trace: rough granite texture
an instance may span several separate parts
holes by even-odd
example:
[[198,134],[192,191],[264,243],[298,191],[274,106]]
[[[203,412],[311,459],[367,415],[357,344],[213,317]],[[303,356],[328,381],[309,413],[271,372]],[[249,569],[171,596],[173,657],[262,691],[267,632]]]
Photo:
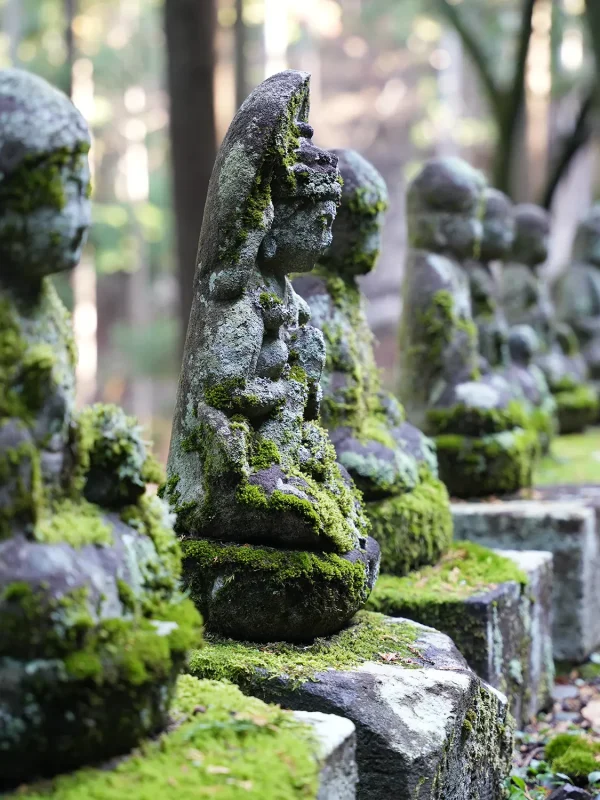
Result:
[[[469,668],[448,637],[428,628],[401,620],[383,618],[387,634],[381,636],[378,657],[342,668],[327,663],[327,642],[318,645],[323,657],[323,669],[304,680],[263,669],[249,669],[242,674],[235,671],[240,658],[262,658],[258,645],[246,644],[232,651],[232,667],[244,692],[295,709],[338,714],[351,720],[356,727],[359,782],[357,796],[361,800],[382,800],[412,798],[424,800],[500,800],[503,796],[502,784],[511,764],[512,730],[505,697],[479,680]],[[191,657],[190,668],[197,676],[212,676],[215,666],[210,652],[200,660]],[[400,659],[396,652],[408,626],[413,632],[410,659]],[[220,650],[219,669],[227,666],[227,649],[215,644],[210,651]]]
[[355,759],[356,741],[354,726],[350,721],[330,714],[298,712],[294,714],[244,696],[236,687],[225,682],[198,680],[186,674],[179,679],[170,717],[169,729],[158,737],[144,741],[139,749],[129,755],[44,782],[20,787],[10,798],[65,800],[123,800],[128,797],[137,800],[155,797],[161,800],[195,800],[200,797],[217,796],[227,800],[246,798],[252,800],[355,800],[357,772]]
[[343,180],[342,202],[333,226],[333,241],[311,275],[296,277],[293,283],[294,288],[310,307],[312,323],[322,331],[326,342],[327,358],[321,382],[323,390],[321,420],[335,446],[338,460],[348,471],[363,495],[373,534],[381,548],[381,567],[385,571],[401,575],[424,564],[434,563],[447,548],[452,538],[452,524],[447,491],[438,478],[438,468],[434,442],[405,420],[404,409],[391,394],[383,392],[373,350],[373,337],[367,321],[364,298],[356,277],[373,270],[379,254],[383,217],[387,204],[387,191],[383,179],[373,166],[353,150],[334,150]]
[[306,640],[338,630],[364,603],[378,572],[378,548],[368,536],[368,524],[361,502],[345,470],[336,463],[335,452],[327,434],[317,421],[321,396],[320,381],[326,348],[321,332],[309,325],[310,309],[294,291],[287,274],[310,271],[331,241],[331,228],[341,193],[336,157],[312,145],[312,128],[308,125],[309,77],[305,73],[286,71],[267,79],[246,99],[233,120],[217,156],[209,187],[199,245],[193,302],[178,393],[164,495],[177,515],[177,531],[185,538],[186,580],[209,628],[240,638]]
[[19,70],[1,70],[0,79],[0,477],[0,790],[40,775],[51,774],[126,752],[165,724],[176,677],[189,647],[200,640],[200,619],[192,604],[178,591],[181,557],[166,507],[157,499],[144,496],[147,480],[157,480],[157,467],[150,457],[135,421],[113,406],[94,406],[76,414],[74,391],[75,346],[69,318],[50,281],[50,274],[74,268],[78,260],[90,219],[88,151],[89,137],[84,121],[68,99],[44,81]]
[[556,400],[560,434],[580,432],[596,419],[598,408],[598,397],[593,387],[587,381],[587,367],[573,330],[567,324],[558,322],[548,285],[540,270],[548,255],[548,243],[550,231],[550,216],[543,208],[530,204],[515,206],[515,237],[511,256],[503,271],[503,291],[502,302],[508,322],[512,325],[530,325],[538,336],[540,347],[536,362],[543,371],[550,389]]
[[555,659],[581,663],[600,643],[600,535],[594,510],[582,502],[564,501],[556,494],[556,501],[511,500],[500,503],[452,503],[455,537],[502,550],[543,550],[553,553],[553,647]]
[[597,391],[600,387],[600,205],[594,205],[578,226],[571,257],[572,263],[564,274],[554,286],[554,295],[558,319],[570,326],[576,335],[587,366],[590,379]]
[[533,463],[539,451],[536,433],[529,428],[525,404],[514,397],[511,387],[501,375],[490,372],[482,375],[477,326],[473,319],[473,302],[466,265],[469,260],[478,259],[483,233],[481,218],[483,212],[485,183],[482,175],[459,159],[431,159],[409,185],[407,200],[409,251],[403,279],[403,312],[400,324],[400,360],[398,396],[405,406],[408,420],[433,438],[437,445],[440,476],[453,496],[470,497],[510,493],[531,484]]
[[[470,543],[456,542],[443,563],[444,571],[439,568],[419,571],[403,580],[382,575],[368,602],[369,608],[394,617],[404,617],[432,627],[449,636],[473,670],[480,678],[507,695],[512,713],[519,726],[526,725],[535,714],[548,706],[554,673],[550,620],[552,601],[552,555],[548,553],[509,553],[510,562],[517,564],[512,570],[502,550],[495,555]],[[477,578],[470,574],[472,559],[477,559]]]

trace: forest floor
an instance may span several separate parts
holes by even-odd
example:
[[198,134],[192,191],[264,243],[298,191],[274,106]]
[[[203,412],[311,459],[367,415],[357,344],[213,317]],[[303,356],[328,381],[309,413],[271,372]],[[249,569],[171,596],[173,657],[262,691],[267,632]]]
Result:
[[591,483],[600,483],[600,427],[589,428],[584,434],[575,434],[557,437],[552,444],[552,453],[542,459],[534,476],[534,484],[539,485]]
[[[540,714],[536,722],[517,732],[512,776],[509,782],[509,795],[512,800],[539,800],[552,797],[577,800],[588,798],[600,799],[600,653],[592,655],[590,662],[579,667],[563,670],[558,666],[552,708],[549,712]],[[556,789],[567,786],[581,787],[578,793],[571,791],[560,793]]]

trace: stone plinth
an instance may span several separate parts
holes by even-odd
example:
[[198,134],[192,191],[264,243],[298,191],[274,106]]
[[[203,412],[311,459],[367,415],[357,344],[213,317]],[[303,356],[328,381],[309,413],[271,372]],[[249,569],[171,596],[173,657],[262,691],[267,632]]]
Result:
[[338,714],[352,721],[356,725],[359,781],[357,797],[366,800],[417,797],[421,800],[473,800],[502,798],[502,783],[510,764],[512,735],[506,698],[478,679],[447,636],[418,624],[362,611],[348,628],[337,635],[303,646],[281,644],[261,645],[214,639],[204,648],[191,654],[189,670],[198,677],[226,677],[237,683],[243,691],[288,708]]
[[404,617],[436,628],[449,636],[475,672],[484,680],[508,696],[512,714],[520,725],[526,724],[532,716],[548,705],[554,673],[550,621],[552,598],[552,554],[540,552],[493,552],[469,542],[457,542],[440,564],[413,573],[403,578],[387,575],[381,576],[369,600],[369,608],[394,617]]
[[478,502],[454,503],[452,507],[456,539],[467,539],[485,546],[507,550],[544,550],[553,553],[553,646],[555,660],[583,661],[600,644],[600,543],[594,510],[581,502],[551,502],[532,500],[512,500],[492,503]]
[[330,714],[301,712],[292,714],[253,698],[244,697],[237,688],[222,682],[197,680],[187,674],[179,680],[169,731],[145,743],[134,753],[93,768],[87,768],[40,783],[23,786],[8,796],[38,800],[72,800],[85,797],[117,800],[153,797],[168,800],[216,795],[227,800],[240,797],[286,800],[355,800],[357,779],[355,727],[350,721]]

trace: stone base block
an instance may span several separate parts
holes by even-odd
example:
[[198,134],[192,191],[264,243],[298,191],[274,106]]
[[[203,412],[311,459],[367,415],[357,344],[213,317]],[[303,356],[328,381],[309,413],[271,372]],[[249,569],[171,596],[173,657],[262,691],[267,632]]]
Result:
[[426,800],[499,800],[504,796],[502,785],[510,767],[512,732],[506,697],[477,679],[448,637],[421,625],[362,611],[348,628],[335,636],[317,640],[310,647],[284,644],[258,645],[211,638],[205,647],[191,654],[189,670],[199,677],[227,677],[237,683],[244,692],[292,709],[332,713],[350,719],[357,728],[358,796],[361,800],[413,799]]
[[554,659],[581,662],[600,644],[600,539],[593,509],[580,502],[555,502],[512,500],[492,503],[480,502],[452,503],[455,538],[469,540],[488,547],[504,550],[544,550],[553,553],[553,619],[552,630]]
[[448,635],[466,659],[470,667],[484,680],[508,696],[512,713],[519,725],[525,725],[537,712],[550,705],[554,671],[550,623],[552,596],[552,554],[540,552],[493,552],[469,542],[457,542],[440,564],[414,573],[404,578],[382,574],[369,600],[369,608],[394,617],[404,617],[435,628]]
[[210,796],[226,798],[270,798],[332,800],[355,800],[357,779],[355,726],[348,720],[331,714],[298,712],[293,714],[244,696],[237,688],[223,682],[201,681],[188,675],[181,677],[172,710],[169,730],[155,739],[146,741],[133,755],[114,759],[110,762],[18,788],[15,792],[1,797],[58,800],[73,800],[77,798],[101,798],[105,800],[118,800],[154,797],[164,800]]
[[356,740],[355,725],[349,720],[335,715],[318,712],[294,711],[295,718],[311,727],[318,743],[319,749],[317,754],[321,767],[317,800],[355,800],[358,777],[356,758]]

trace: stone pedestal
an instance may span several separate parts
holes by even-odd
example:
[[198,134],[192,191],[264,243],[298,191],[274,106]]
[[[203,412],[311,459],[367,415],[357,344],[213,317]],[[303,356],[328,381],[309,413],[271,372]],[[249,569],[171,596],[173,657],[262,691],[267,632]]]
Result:
[[73,800],[86,797],[118,800],[154,797],[166,800],[210,796],[229,798],[241,797],[288,800],[311,798],[315,800],[355,800],[357,779],[355,727],[351,721],[331,714],[302,712],[291,714],[254,698],[245,698],[237,688],[223,682],[199,681],[188,675],[180,679],[168,731],[142,744],[139,750],[101,765],[61,775],[41,783],[20,786],[15,792],[1,797],[58,800]]
[[470,540],[485,546],[505,550],[544,550],[553,553],[553,623],[552,628],[554,659],[569,661],[582,661],[600,644],[600,539],[594,510],[581,502],[555,502],[531,500],[512,500],[492,503],[480,502],[452,503],[455,538]]
[[493,800],[503,798],[502,783],[510,766],[512,735],[505,697],[478,679],[447,636],[423,626],[362,611],[350,627],[337,635],[304,647],[284,644],[258,645],[216,639],[191,655],[189,670],[199,677],[227,677],[239,684],[243,691],[288,708],[332,713],[346,717],[356,725],[359,781],[357,797],[363,800],[388,800],[392,798],[418,798],[422,800]]
[[[436,628],[449,636],[478,676],[508,696],[512,714],[521,727],[550,703],[554,672],[551,632],[552,576],[552,554],[543,552],[496,551],[501,561],[484,549],[458,542],[449,552],[441,566],[427,568],[404,578],[382,575],[369,600],[369,607],[394,617],[404,617]],[[470,564],[484,557],[487,552],[489,556],[486,581],[475,579],[470,572]],[[515,564],[513,579],[509,579],[510,572],[505,559],[507,555]]]
[[293,713],[297,719],[311,727],[317,739],[320,748],[318,757],[321,767],[317,800],[355,800],[358,777],[356,758],[356,740],[355,725],[349,720],[335,715],[318,712],[297,711]]

